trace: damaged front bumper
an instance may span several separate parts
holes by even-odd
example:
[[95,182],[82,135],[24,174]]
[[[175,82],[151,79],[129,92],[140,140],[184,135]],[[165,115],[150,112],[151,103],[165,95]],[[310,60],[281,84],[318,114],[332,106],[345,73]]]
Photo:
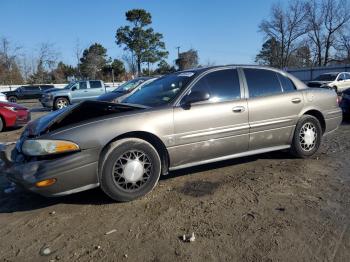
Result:
[[[76,153],[45,160],[34,160],[26,161],[24,156],[16,149],[16,143],[9,143],[5,144],[0,144],[0,174],[6,176],[8,180],[25,189],[48,197],[53,197],[67,195],[97,187],[99,186],[98,175],[98,160],[96,159],[99,154],[97,149],[87,149]],[[54,184],[46,187],[36,187],[37,183],[49,179],[53,179],[57,180]]]

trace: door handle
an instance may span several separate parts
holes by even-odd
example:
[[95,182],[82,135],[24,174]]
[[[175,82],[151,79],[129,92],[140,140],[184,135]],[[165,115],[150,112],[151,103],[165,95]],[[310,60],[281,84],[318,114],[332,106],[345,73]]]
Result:
[[86,89],[84,92],[88,92]]
[[301,99],[299,98],[293,98],[291,101],[291,102],[296,104],[301,102]]
[[245,111],[245,108],[242,106],[237,106],[235,107],[231,110],[235,113],[241,113]]

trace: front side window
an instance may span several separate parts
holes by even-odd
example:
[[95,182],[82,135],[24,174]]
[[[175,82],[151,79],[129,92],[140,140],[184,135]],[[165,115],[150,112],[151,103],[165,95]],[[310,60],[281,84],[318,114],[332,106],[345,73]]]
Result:
[[23,90],[28,91],[36,91],[40,88],[36,86],[27,86],[23,88],[25,89]]
[[212,72],[207,74],[200,79],[191,89],[190,93],[194,91],[200,91],[208,93],[210,97],[208,102],[222,102],[240,99],[241,97],[239,78],[238,73],[236,69],[226,69]]
[[283,89],[283,92],[291,92],[296,90],[294,83],[288,78],[280,74],[277,74]]
[[[102,88],[102,85],[100,81],[89,81],[90,83],[90,88]],[[86,82],[85,83],[86,85]]]
[[278,79],[277,75],[274,71],[262,69],[253,69],[247,68],[249,69],[244,69],[244,71],[248,87],[249,93],[249,97],[253,98],[255,97],[259,97],[273,95],[282,93],[281,85]]
[[337,77],[337,74],[328,73],[326,74],[322,74],[315,78],[314,80],[317,81],[335,81]]
[[346,79],[345,74],[340,74],[337,80],[338,81],[342,81]]

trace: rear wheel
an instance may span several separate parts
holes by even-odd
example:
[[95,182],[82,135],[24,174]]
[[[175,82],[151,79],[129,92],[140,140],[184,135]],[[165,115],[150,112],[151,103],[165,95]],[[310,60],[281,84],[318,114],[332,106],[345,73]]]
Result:
[[100,182],[102,190],[113,199],[117,201],[124,202],[133,200],[143,196],[150,192],[156,185],[159,179],[161,172],[161,161],[157,150],[149,143],[143,140],[135,138],[127,138],[115,142],[110,145],[102,161],[102,169]]
[[309,115],[303,115],[299,121],[295,129],[292,146],[291,150],[293,154],[298,157],[304,158],[309,157],[316,153],[321,143],[322,131],[321,125],[317,118],[313,116]]
[[9,102],[13,103],[17,103],[18,100],[16,96],[9,96],[8,99]]
[[55,110],[59,110],[64,108],[68,106],[69,104],[69,103],[68,99],[63,97],[60,97],[56,99],[54,103],[54,108]]
[[0,131],[1,133],[4,127],[4,124],[2,119],[0,116]]

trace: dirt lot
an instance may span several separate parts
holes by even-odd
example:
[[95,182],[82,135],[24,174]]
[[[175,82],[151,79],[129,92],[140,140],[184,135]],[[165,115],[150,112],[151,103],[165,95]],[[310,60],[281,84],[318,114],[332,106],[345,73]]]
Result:
[[[130,203],[113,203],[98,189],[58,199],[47,199],[18,190],[11,193],[3,192],[8,185],[4,178],[0,177],[0,261],[170,261],[174,260],[185,261],[350,261],[350,123],[343,123],[339,130],[324,139],[323,145],[318,154],[309,160],[294,159],[285,152],[278,152],[212,164],[180,171],[162,179],[154,191],[144,198]],[[22,130],[11,130],[0,134],[0,142],[16,140]],[[190,235],[193,231],[197,240],[191,243],[182,241],[182,234]],[[45,114],[42,110],[34,109],[33,118]],[[26,104],[32,108],[37,104]],[[115,229],[111,234],[104,234]],[[44,256],[45,251],[51,254]]]

